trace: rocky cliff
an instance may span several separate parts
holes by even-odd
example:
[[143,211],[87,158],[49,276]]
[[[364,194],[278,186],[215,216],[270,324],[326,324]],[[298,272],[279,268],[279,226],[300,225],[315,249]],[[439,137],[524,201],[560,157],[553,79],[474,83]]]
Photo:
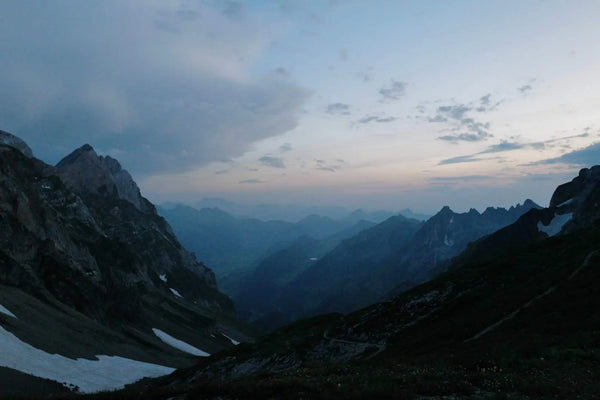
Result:
[[[250,341],[252,333],[232,317],[234,309],[231,300],[218,290],[213,272],[183,248],[164,219],[157,214],[154,206],[142,196],[131,176],[113,158],[98,156],[89,144],[76,150],[53,167],[33,157],[27,145],[15,136],[2,132],[0,138],[0,303],[17,316],[16,320],[0,315],[2,326],[23,341],[39,350],[77,357],[92,357],[98,354],[113,354],[162,365],[181,366],[193,362],[190,354],[169,344],[156,332],[162,332],[208,354],[233,345],[231,338]],[[60,316],[66,313],[72,320],[68,323]]]

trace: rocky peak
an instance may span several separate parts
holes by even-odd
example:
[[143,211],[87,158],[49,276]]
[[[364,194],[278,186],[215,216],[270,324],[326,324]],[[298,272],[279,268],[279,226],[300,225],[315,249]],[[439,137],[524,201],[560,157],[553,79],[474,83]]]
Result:
[[599,165],[588,168],[581,169],[577,177],[576,177],[570,182],[558,186],[552,196],[550,203],[550,207],[559,206],[569,201],[573,202],[587,197],[590,193],[600,182],[600,165]]
[[129,202],[142,212],[156,213],[154,207],[142,196],[138,187],[128,172],[122,168],[118,161],[108,156],[99,156],[90,144],[85,144],[64,158],[56,165],[57,173],[66,184],[77,193],[89,193],[109,197],[115,197]]
[[0,130],[0,145],[10,146],[18,150],[28,158],[34,157],[32,151],[28,145],[24,141],[17,137],[7,132]]

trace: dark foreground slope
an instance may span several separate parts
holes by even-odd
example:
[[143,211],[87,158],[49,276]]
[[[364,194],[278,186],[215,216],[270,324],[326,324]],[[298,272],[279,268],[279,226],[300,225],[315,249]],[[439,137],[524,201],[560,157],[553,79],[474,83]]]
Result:
[[[0,306],[0,333],[3,346],[0,351],[0,365],[38,376],[59,378],[55,370],[66,364],[78,370],[82,362],[94,370],[101,365],[124,363],[124,376],[141,364],[114,358],[98,360],[97,355],[116,356],[161,366],[178,367],[193,364],[196,357],[168,344],[157,336],[160,331],[210,354],[233,345],[225,335],[240,340],[251,340],[251,333],[233,318],[233,302],[218,290],[213,272],[198,261],[182,247],[164,219],[158,216],[153,205],[142,197],[136,184],[115,159],[99,156],[87,145],[75,151],[53,167],[33,157],[26,144],[8,133],[0,132]],[[87,382],[83,390],[99,387],[116,387],[109,376],[98,382]],[[31,389],[26,380],[19,378],[25,383],[14,391]],[[114,375],[115,382],[127,381],[127,377]],[[72,382],[66,370],[62,382]]]
[[576,192],[571,202],[593,206],[572,208],[571,219],[579,225],[565,223],[556,235],[550,237],[544,230],[552,223],[540,221],[540,237],[525,244],[516,244],[491,257],[483,257],[474,251],[436,279],[386,301],[347,315],[328,314],[301,321],[277,330],[257,343],[245,345],[204,360],[194,367],[177,371],[171,376],[147,382],[148,388],[136,387],[146,394],[154,393],[158,399],[178,395],[182,398],[462,398],[480,399],[515,398],[597,398],[600,387],[600,230],[597,193],[600,181],[590,178],[586,185],[591,190]]

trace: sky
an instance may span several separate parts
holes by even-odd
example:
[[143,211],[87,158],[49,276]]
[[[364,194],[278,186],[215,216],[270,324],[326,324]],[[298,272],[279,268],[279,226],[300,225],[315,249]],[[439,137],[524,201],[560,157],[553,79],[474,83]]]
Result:
[[0,3],[0,128],[26,140],[38,158],[52,164],[87,142],[100,154],[115,157],[133,175],[144,195],[157,204],[165,201],[193,203],[209,196],[244,203],[267,203],[338,206],[398,210],[405,208],[431,213],[448,204],[455,211],[515,204],[529,198],[546,206],[555,187],[573,178],[580,168],[597,164],[600,157],[600,14],[599,1],[304,1],[145,1],[9,0]]

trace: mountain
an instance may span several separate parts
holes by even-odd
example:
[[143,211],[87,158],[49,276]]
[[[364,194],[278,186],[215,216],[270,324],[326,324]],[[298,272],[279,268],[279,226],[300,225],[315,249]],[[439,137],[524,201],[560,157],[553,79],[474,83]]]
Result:
[[[299,221],[309,215],[318,215],[335,220],[344,220],[350,217],[354,223],[362,219],[376,222],[380,222],[396,213],[391,211],[381,210],[370,211],[362,209],[352,211],[342,206],[305,206],[294,204],[257,204],[253,205],[237,203],[219,198],[205,198],[191,205],[196,209],[209,208],[217,208],[226,212],[236,217],[251,218],[267,221],[274,220],[279,220],[294,223]],[[359,212],[361,215],[357,217],[352,217],[352,214]],[[169,208],[173,204],[165,205],[165,208]]]
[[335,220],[317,215],[309,215],[294,223],[279,220],[263,221],[255,218],[235,217],[217,208],[207,208],[197,209],[183,205],[172,205],[165,208],[159,207],[158,211],[171,225],[185,247],[196,254],[198,258],[213,268],[219,279],[236,271],[235,276],[241,271],[248,271],[268,255],[302,236],[309,236],[316,239],[323,239],[350,228],[360,222],[354,218],[341,220]]
[[[394,297],[347,315],[327,314],[299,321],[279,329],[254,344],[226,351],[167,377],[147,382],[142,394],[160,393],[164,398],[171,395],[214,398],[324,398],[490,399],[501,398],[528,399],[597,398],[600,391],[600,371],[598,367],[600,351],[600,298],[597,294],[600,281],[600,192],[599,166],[583,171],[571,182],[556,189],[548,208],[530,210],[509,226],[471,245],[473,250],[497,237],[503,250],[489,257],[485,252],[468,251],[449,265],[448,270],[432,280]],[[508,244],[499,232],[520,232],[535,217],[538,236],[526,242]],[[545,232],[555,218],[572,214],[552,236]]]
[[273,311],[285,316],[284,321],[289,322],[300,317],[331,312],[349,312],[381,300],[387,294],[398,293],[427,280],[444,270],[447,262],[466,248],[467,244],[515,221],[524,213],[538,206],[530,200],[509,209],[488,207],[482,214],[473,209],[466,213],[455,213],[447,206],[424,223],[401,216],[395,216],[345,241],[315,262],[278,292],[268,292],[275,297],[270,303],[275,305]]
[[597,185],[600,180],[600,165],[580,170],[579,174],[572,181],[559,186],[554,193],[550,201],[548,208],[532,210],[522,216],[519,220],[487,237],[472,243],[461,257],[467,259],[475,257],[486,258],[492,258],[516,246],[523,246],[551,236],[576,231],[594,225],[600,217],[599,209],[600,199],[600,190]]
[[0,340],[3,344],[0,358],[0,380],[18,376],[20,384],[10,390],[28,390],[29,385],[45,385],[40,378],[47,378],[86,391],[121,387],[144,376],[154,376],[170,372],[175,368],[193,364],[197,355],[206,355],[233,346],[233,342],[253,340],[254,331],[235,319],[232,300],[218,290],[213,272],[184,249],[165,220],[157,214],[154,206],[142,196],[131,177],[114,158],[98,156],[91,146],[85,145],[70,154],[53,167],[33,157],[32,152],[23,141],[5,132],[0,132]]
[[223,287],[229,287],[229,291],[238,307],[237,312],[240,317],[267,331],[289,322],[289,316],[285,314],[278,308],[280,299],[286,296],[284,291],[289,283],[343,241],[371,227],[375,223],[360,221],[354,225],[325,239],[318,240],[308,236],[303,236],[269,255],[259,262],[255,268],[224,277],[222,283]]

